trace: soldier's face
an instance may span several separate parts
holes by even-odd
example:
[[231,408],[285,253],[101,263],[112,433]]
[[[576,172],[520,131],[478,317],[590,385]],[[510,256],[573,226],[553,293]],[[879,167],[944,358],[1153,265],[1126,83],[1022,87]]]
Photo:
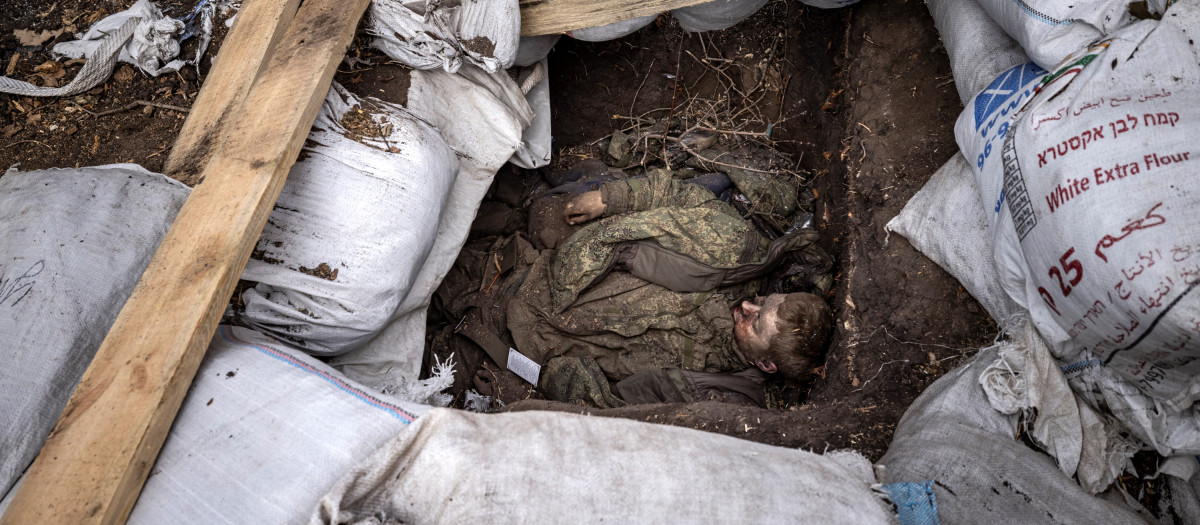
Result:
[[765,358],[770,339],[779,331],[776,326],[778,309],[785,297],[780,294],[774,294],[766,297],[757,297],[751,301],[745,301],[733,309],[734,324],[734,336],[740,350],[745,353],[747,358],[754,361]]

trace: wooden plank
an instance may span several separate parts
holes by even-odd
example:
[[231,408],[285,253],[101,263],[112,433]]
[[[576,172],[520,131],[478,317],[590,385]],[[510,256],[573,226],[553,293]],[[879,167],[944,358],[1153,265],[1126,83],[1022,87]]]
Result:
[[605,25],[633,18],[661,13],[674,9],[704,3],[712,0],[520,0],[521,19],[522,25],[521,36],[531,36],[562,33],[583,28]]
[[242,3],[233,26],[221,45],[219,52],[165,163],[164,173],[193,186],[199,182],[199,175],[206,162],[219,145],[213,143],[222,137],[221,128],[232,119],[233,112],[239,108],[254,81],[295,14],[300,0],[250,0]]
[[202,172],[205,179],[189,197],[75,391],[2,520],[9,525],[41,523],[120,523],[126,519],[162,444],[240,274],[309,131],[368,0],[305,0],[225,134],[228,136]]

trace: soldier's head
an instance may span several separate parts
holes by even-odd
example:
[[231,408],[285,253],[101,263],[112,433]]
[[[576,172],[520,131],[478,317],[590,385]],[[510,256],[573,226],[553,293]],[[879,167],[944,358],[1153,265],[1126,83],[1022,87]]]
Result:
[[819,297],[808,293],[774,294],[744,302],[734,308],[734,335],[739,348],[748,360],[766,373],[779,373],[786,377],[794,379],[804,379],[810,376],[814,368],[821,364],[824,345],[832,326],[832,313],[825,301]]

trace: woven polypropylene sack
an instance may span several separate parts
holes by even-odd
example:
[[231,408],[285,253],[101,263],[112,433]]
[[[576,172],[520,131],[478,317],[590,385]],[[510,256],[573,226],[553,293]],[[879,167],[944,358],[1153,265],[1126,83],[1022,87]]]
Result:
[[685,31],[696,32],[722,30],[733,26],[752,15],[769,2],[767,0],[714,0],[710,2],[672,10],[671,14]]
[[368,98],[360,99],[334,84],[315,123],[300,160],[295,164],[241,278],[258,284],[244,293],[242,319],[252,327],[275,335],[318,355],[338,355],[360,347],[379,333],[396,315],[438,235],[437,223],[429,218],[440,215],[459,171],[458,160],[437,130],[401,107]]
[[445,3],[431,0],[408,2],[397,0],[374,0],[368,14],[369,31],[376,37],[371,44],[396,60],[416,69],[430,69],[441,68],[448,72],[455,72],[466,63],[493,73],[512,66],[518,50],[520,39],[520,14],[517,0],[498,0]]
[[906,411],[898,425],[888,450],[877,464],[882,467],[881,481],[887,483],[932,481],[941,523],[1145,523],[1130,510],[1088,494],[1072,479],[1061,472],[1052,458],[1027,446],[1017,438],[1017,418],[993,410],[978,380],[985,369],[997,360],[998,348],[981,350],[972,361],[948,373],[926,389]]
[[1068,2],[1053,0],[973,0],[979,3],[1008,34],[1022,45],[1031,60],[1046,69],[1055,67],[1068,55],[1086,46],[1092,41],[1103,38],[1135,21],[1129,10],[1130,1],[1124,0],[1079,0]]
[[39,450],[80,379],[190,191],[185,185],[131,163],[106,166],[21,172],[10,170],[0,178],[0,335],[0,464],[0,493],[6,492]]
[[1200,116],[1200,55],[1190,34],[1200,28],[1200,13],[1193,3],[1173,5],[1161,21],[1140,21],[1068,57],[1059,68],[1047,72],[1031,63],[1007,70],[970,102],[956,124],[957,141],[976,173],[977,186],[991,230],[991,242],[1001,285],[1010,297],[1026,310],[1078,391],[1090,396],[1095,407],[1109,411],[1163,455],[1200,452],[1195,402],[1200,395],[1200,302],[1192,292],[1200,277],[1200,246],[1193,242],[1200,227],[1200,189],[1193,174],[1196,161],[1192,129]]
[[[215,333],[127,522],[132,524],[193,523],[303,523],[321,496],[345,473],[423,414],[429,407],[392,399],[356,383],[298,349],[248,329],[223,325]],[[7,502],[0,503],[1,516]]]
[[654,22],[658,15],[649,15],[616,22],[607,25],[578,29],[567,32],[568,36],[578,40],[593,42],[608,41],[626,36]]
[[310,523],[356,523],[366,519],[384,523],[557,523],[565,517],[574,522],[655,523],[887,523],[892,515],[889,505],[871,488],[875,480],[868,461],[856,452],[833,452],[823,455],[794,449],[775,447],[690,429],[620,419],[547,412],[480,414],[434,408],[403,434],[381,447],[378,452],[345,475],[323,499]]

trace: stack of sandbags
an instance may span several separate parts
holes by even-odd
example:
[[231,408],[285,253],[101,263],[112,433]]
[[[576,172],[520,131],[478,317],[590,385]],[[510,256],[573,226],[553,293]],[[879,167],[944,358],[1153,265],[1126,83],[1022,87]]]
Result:
[[754,443],[718,434],[628,420],[546,412],[479,414],[435,408],[341,479],[321,501],[310,523],[551,523],[565,520],[587,523],[834,523],[857,524],[893,522],[894,513],[882,494],[872,489],[876,481],[869,462],[856,452],[831,452],[824,455]]

